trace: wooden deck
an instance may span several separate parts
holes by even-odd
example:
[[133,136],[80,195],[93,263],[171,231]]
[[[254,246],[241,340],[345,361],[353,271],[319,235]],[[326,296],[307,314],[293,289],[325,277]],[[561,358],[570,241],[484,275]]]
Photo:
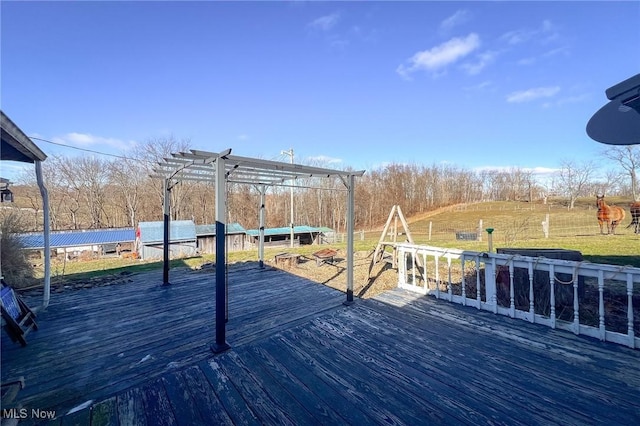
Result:
[[[276,269],[259,270],[254,263],[229,268],[229,317],[227,340],[233,349],[215,356],[208,347],[214,340],[214,272],[172,271],[170,288],[159,287],[161,273],[134,276],[129,284],[66,292],[52,297],[52,305],[39,318],[40,329],[31,334],[27,348],[12,343],[2,334],[2,380],[24,375],[27,386],[18,395],[23,408],[55,410],[58,424],[187,424],[496,424],[515,425],[584,424],[628,425],[640,423],[640,351],[495,315],[398,290],[344,307],[345,294]],[[85,403],[86,407],[67,415],[68,411]],[[39,423],[30,416],[23,423]]]

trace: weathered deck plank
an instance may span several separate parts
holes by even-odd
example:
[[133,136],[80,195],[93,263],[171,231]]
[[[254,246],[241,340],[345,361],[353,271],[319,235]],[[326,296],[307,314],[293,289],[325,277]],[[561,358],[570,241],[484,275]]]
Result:
[[[35,333],[26,348],[16,347],[3,336],[2,355],[2,378],[25,374],[28,385],[20,395],[26,404],[65,410],[90,399],[99,400],[122,391],[173,369],[184,367],[211,357],[210,345],[215,339],[215,279],[212,271],[179,271],[172,271],[172,286],[160,287],[161,277],[158,273],[129,277],[131,283],[54,294],[49,308],[39,316],[43,324],[39,333]],[[344,297],[341,293],[323,286],[311,285],[299,277],[283,280],[283,273],[269,268],[261,269],[252,264],[229,267],[230,319],[227,329],[227,336],[234,336],[234,342],[247,342],[271,332],[303,322],[308,317],[341,305]]]
[[[211,273],[172,272],[172,287],[162,288],[155,279],[133,276],[127,285],[63,293],[41,320],[42,326],[24,349],[2,343],[2,377],[25,375],[27,386],[21,394],[23,406],[58,409],[60,424],[155,424],[168,425],[219,424],[395,424],[581,425],[586,424],[628,425],[640,423],[640,351],[495,315],[398,290],[343,307],[344,294],[278,270],[260,270],[243,265],[229,270],[230,312],[227,334],[232,350],[214,356],[208,347],[214,338],[213,278]],[[66,410],[93,399],[92,406],[65,417]]]
[[191,394],[189,387],[182,376],[178,374],[167,374],[161,379],[165,388],[178,424],[183,425],[188,425],[203,424],[205,420],[201,416],[197,407],[194,399]]
[[233,425],[231,420],[217,396],[199,368],[195,367],[189,367],[184,371],[183,375],[185,383],[190,390],[190,393],[201,416],[205,421],[205,423],[220,425]]
[[216,359],[211,359],[198,364],[204,375],[208,380],[234,424],[247,425],[259,425],[260,423],[255,415],[249,408],[243,396],[237,389],[228,379],[222,370]]

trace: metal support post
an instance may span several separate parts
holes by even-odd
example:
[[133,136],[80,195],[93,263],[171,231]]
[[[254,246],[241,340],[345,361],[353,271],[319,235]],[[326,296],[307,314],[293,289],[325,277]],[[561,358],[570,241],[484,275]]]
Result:
[[226,237],[226,187],[225,160],[222,156],[217,158],[216,162],[215,183],[215,205],[216,227],[216,258],[215,263],[216,271],[215,322],[216,336],[211,348],[214,353],[221,353],[231,348],[226,341],[226,310],[227,306],[226,302],[227,294],[225,241]]

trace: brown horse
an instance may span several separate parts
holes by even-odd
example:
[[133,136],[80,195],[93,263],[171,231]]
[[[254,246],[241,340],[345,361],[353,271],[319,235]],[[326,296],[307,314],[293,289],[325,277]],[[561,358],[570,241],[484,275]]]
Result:
[[615,234],[615,229],[622,221],[625,217],[626,214],[624,209],[620,207],[607,205],[604,200],[604,195],[600,196],[596,196],[596,204],[598,208],[597,215],[601,234],[604,234],[602,225],[606,223],[608,234]]
[[635,225],[634,229],[634,233],[639,234],[640,232],[640,201],[637,201],[630,204],[630,210],[632,219],[631,223],[627,226],[627,228],[632,227],[630,226]]

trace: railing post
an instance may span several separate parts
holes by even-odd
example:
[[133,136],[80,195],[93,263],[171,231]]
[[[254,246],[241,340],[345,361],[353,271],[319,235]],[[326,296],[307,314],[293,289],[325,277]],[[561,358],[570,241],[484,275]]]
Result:
[[[574,295],[573,299],[574,315],[574,324],[573,322],[574,329],[574,333],[579,336],[580,332],[579,311],[578,288],[578,277],[577,272],[574,277],[573,285]],[[602,300],[603,295],[600,291],[600,300]],[[604,319],[604,316],[601,317]],[[603,271],[598,271],[601,272]]]
[[403,260],[399,263],[398,268],[398,283],[400,288],[404,288],[404,287],[406,283],[406,262],[404,261],[405,257],[405,253],[404,248],[400,246],[401,247],[397,247],[397,249],[398,257]]
[[461,263],[461,284],[462,306],[466,306],[466,289],[465,268],[465,258],[464,254],[462,254],[460,259]]
[[556,328],[556,312],[555,303],[556,305],[555,298],[555,265],[550,263],[549,268],[549,272],[550,294],[550,322],[552,328]]
[[[601,269],[598,272],[598,283],[599,305],[599,326],[600,340],[605,341],[606,339],[605,315],[604,300],[604,273]],[[577,292],[577,276],[574,284]],[[577,293],[573,295],[577,298]]]
[[428,285],[427,264],[427,255],[426,251],[422,251],[423,269],[423,294],[427,294],[429,292]]
[[476,295],[477,309],[481,309],[481,292],[480,271],[480,254],[478,253],[475,258],[476,266]]
[[495,258],[491,257],[491,254],[489,254],[489,259],[485,259],[485,292],[486,304],[491,306],[494,313],[497,313],[497,306],[496,285],[495,262]]
[[633,348],[635,347],[634,324],[633,298],[633,277],[631,273],[627,273],[627,287],[628,307],[627,311],[628,315],[628,327],[629,347]]
[[515,318],[515,290],[514,277],[515,275],[514,262],[511,260],[509,264],[509,286],[510,308],[510,314],[511,318]]

